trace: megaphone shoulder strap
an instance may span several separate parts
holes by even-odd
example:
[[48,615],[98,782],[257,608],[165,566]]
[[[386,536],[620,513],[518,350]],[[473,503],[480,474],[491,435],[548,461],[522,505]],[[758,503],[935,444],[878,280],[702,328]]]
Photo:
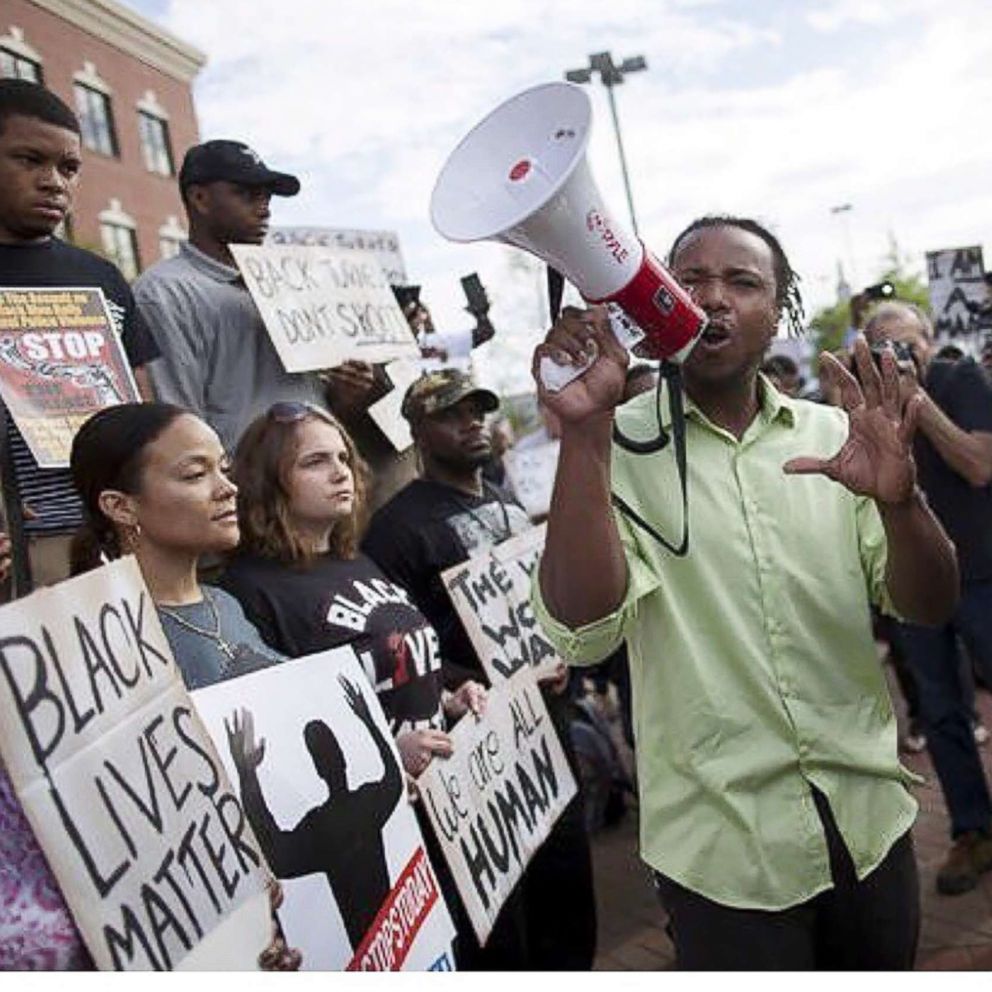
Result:
[[649,454],[661,450],[668,444],[669,438],[663,426],[661,416],[661,393],[666,383],[676,464],[681,488],[683,529],[680,543],[676,546],[670,542],[615,492],[611,492],[611,502],[631,522],[642,529],[676,557],[683,557],[687,554],[689,542],[686,428],[681,377],[681,371],[678,365],[670,362],[662,362],[659,369],[659,378],[656,390],[656,400],[658,435],[650,441],[638,441],[625,437],[614,422],[613,439],[621,448],[636,454]]
[[[611,492],[611,503],[631,522],[642,529],[677,558],[687,555],[689,542],[686,425],[684,412],[682,380],[680,367],[675,363],[664,361],[660,364],[656,395],[658,434],[652,440],[642,441],[626,437],[614,422],[612,435],[614,442],[622,448],[636,454],[649,454],[662,450],[670,441],[662,423],[661,410],[661,393],[666,383],[674,446],[674,451],[682,497],[683,532],[680,543],[676,546],[670,542],[615,492]],[[564,287],[564,276],[549,264],[546,269],[550,316],[552,325],[559,316]]]

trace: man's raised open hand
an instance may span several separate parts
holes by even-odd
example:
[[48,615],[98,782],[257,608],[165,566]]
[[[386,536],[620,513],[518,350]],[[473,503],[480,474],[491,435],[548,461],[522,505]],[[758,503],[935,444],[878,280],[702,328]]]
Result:
[[910,499],[917,479],[911,446],[922,396],[914,395],[903,406],[900,396],[899,371],[895,356],[889,348],[880,355],[880,369],[876,366],[864,337],[859,335],[853,348],[853,362],[858,374],[857,379],[832,355],[825,353],[821,356],[821,376],[826,375],[839,387],[842,406],[849,415],[849,435],[843,446],[832,458],[798,457],[786,463],[783,470],[789,474],[823,474],[856,494],[868,496],[883,504],[898,504]]

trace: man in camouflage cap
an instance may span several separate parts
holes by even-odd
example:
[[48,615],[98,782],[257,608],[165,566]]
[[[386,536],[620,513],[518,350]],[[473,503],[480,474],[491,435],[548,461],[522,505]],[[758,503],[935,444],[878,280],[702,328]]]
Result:
[[[510,496],[483,478],[482,469],[493,451],[485,416],[499,408],[498,397],[458,369],[448,368],[424,374],[409,387],[400,410],[409,423],[422,468],[422,474],[374,514],[362,548],[391,580],[405,589],[439,634],[444,687],[454,692],[466,679],[489,681],[441,580],[442,572],[530,527],[527,515]],[[579,802],[573,801],[544,843],[500,914],[485,949],[476,943],[466,920],[459,918],[458,966],[462,970],[582,970],[591,967],[595,947],[596,929],[590,854]],[[566,683],[560,679],[543,694],[562,743],[567,748],[568,699],[560,694]]]
[[468,397],[477,397],[483,414],[492,412],[499,408],[499,399],[493,392],[475,384],[469,375],[459,369],[448,368],[424,374],[410,386],[404,398],[401,408],[402,414],[414,428],[423,418],[452,408]]

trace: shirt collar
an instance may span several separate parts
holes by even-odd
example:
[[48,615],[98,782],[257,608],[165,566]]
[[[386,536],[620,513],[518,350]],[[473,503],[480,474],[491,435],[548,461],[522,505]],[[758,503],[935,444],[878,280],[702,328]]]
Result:
[[[763,373],[758,372],[760,405],[758,417],[764,424],[780,422],[787,427],[794,428],[796,417],[795,400],[780,392]],[[687,394],[683,393],[684,408],[687,419],[692,419],[704,426],[712,426],[705,415]],[[644,404],[642,408],[643,413],[650,417],[651,422],[655,423],[655,392],[652,390],[642,395]],[[667,385],[663,391],[661,417],[663,426],[669,429],[672,420],[668,402]]]
[[179,249],[186,261],[205,274],[218,281],[233,283],[241,280],[241,272],[235,267],[229,266],[209,256],[188,242],[181,242]]

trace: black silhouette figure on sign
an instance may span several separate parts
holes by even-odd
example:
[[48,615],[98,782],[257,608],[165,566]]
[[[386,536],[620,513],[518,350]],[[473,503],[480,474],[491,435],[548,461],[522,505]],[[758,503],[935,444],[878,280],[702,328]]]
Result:
[[292,830],[280,829],[267,805],[258,780],[257,770],[264,758],[265,740],[254,741],[253,714],[246,708],[234,713],[232,724],[225,721],[230,751],[240,778],[243,808],[273,872],[282,880],[324,871],[343,919],[353,951],[358,947],[391,890],[382,832],[403,791],[402,775],[386,738],[373,719],[361,691],[343,678],[339,678],[350,708],[373,736],[385,769],[380,781],[366,783],[354,790],[348,789],[346,760],[334,732],[321,720],[312,720],[304,727],[304,739],[318,774],[328,786],[329,798],[306,814]]

